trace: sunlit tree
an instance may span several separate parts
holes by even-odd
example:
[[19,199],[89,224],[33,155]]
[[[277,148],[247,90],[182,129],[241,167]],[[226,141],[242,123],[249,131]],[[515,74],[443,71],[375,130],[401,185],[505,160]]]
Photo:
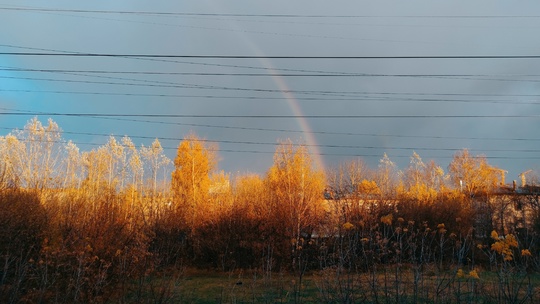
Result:
[[410,164],[403,174],[402,182],[404,195],[408,197],[423,201],[433,201],[444,187],[444,170],[433,161],[426,164],[422,161],[421,157],[414,151],[410,159]]
[[14,136],[9,134],[4,137],[0,137],[0,161],[2,165],[3,185],[4,187],[11,186],[18,186],[21,184],[18,165],[19,159],[12,154],[13,152],[21,149],[19,140]]
[[104,193],[104,191],[112,190],[109,185],[110,185],[108,177],[109,177],[110,161],[109,163],[110,154],[105,146],[100,146],[98,148],[83,152],[81,156],[84,169],[85,177],[82,184],[85,191],[91,196],[98,197]]
[[108,163],[107,174],[108,172],[108,186],[111,188],[116,187],[121,181],[121,173],[123,170],[123,164],[125,163],[125,159],[124,146],[119,142],[118,142],[114,136],[110,136],[108,141],[105,147],[107,153],[102,156],[105,156]]
[[216,163],[216,156],[214,148],[210,147],[203,141],[194,135],[188,135],[180,144],[177,151],[177,155],[174,161],[175,169],[172,174],[171,188],[179,213],[184,216],[191,228],[203,214],[207,204],[211,181],[210,174],[214,171]]
[[232,190],[230,184],[230,176],[223,171],[213,172],[210,176],[210,186],[209,190],[210,200],[212,211],[219,213],[224,213],[229,212],[233,205]]
[[19,186],[31,189],[43,189],[56,185],[58,181],[57,170],[59,166],[61,131],[57,123],[50,118],[47,125],[43,125],[35,116],[26,124],[22,130],[16,130],[4,138],[4,143],[3,152],[6,153],[3,157],[8,166],[8,170]]
[[82,178],[81,174],[82,164],[82,160],[80,152],[78,147],[72,141],[68,141],[65,147],[65,153],[63,161],[65,173],[63,185],[64,188],[79,188]]
[[378,186],[380,190],[382,195],[386,197],[390,197],[394,195],[396,191],[398,183],[398,175],[397,168],[394,162],[390,160],[386,153],[384,153],[383,158],[379,160],[378,170],[375,175],[375,179]]
[[251,174],[236,177],[233,190],[235,209],[241,209],[248,218],[264,218],[271,217],[271,213],[268,202],[268,192],[264,180],[259,175]]
[[290,140],[280,143],[274,155],[274,163],[268,172],[267,177],[270,193],[270,199],[276,219],[282,227],[283,236],[293,244],[293,266],[300,263],[299,258],[301,251],[314,231],[320,224],[324,210],[322,205],[325,182],[323,172],[314,169],[312,159],[305,146],[294,146]]
[[481,192],[485,193],[494,189],[499,183],[499,174],[493,167],[489,165],[485,156],[472,156],[467,149],[463,149],[455,154],[452,161],[449,166],[449,170],[452,182],[456,188],[469,194],[475,194]]
[[363,180],[368,180],[372,178],[372,173],[370,168],[365,164],[363,160],[354,160],[340,164],[336,169],[330,170],[327,175],[329,188],[330,186],[331,195],[335,198],[350,196],[358,194],[358,187]]
[[335,227],[341,227],[344,223],[351,222],[365,221],[369,204],[368,200],[374,197],[379,198],[380,192],[375,181],[372,180],[373,176],[372,171],[362,160],[355,160],[340,164],[336,169],[330,171],[328,175],[328,188],[324,196],[329,199],[327,204],[331,211],[329,218],[333,223],[327,226],[328,234],[335,234]]
[[158,173],[161,168],[171,163],[171,160],[163,153],[163,149],[158,139],[156,138],[149,147],[142,146],[140,154],[141,154],[148,164],[152,176],[152,180],[151,195],[153,199],[156,196],[158,180]]

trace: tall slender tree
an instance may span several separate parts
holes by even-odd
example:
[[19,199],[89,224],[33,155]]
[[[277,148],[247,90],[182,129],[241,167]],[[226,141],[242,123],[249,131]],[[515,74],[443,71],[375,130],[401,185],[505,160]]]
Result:
[[163,153],[163,149],[158,139],[156,138],[149,147],[141,147],[141,153],[142,157],[148,162],[152,176],[152,183],[151,194],[153,201],[157,193],[158,175],[159,170],[164,166],[168,165],[172,161]]
[[314,168],[312,159],[304,145],[296,146],[289,140],[280,144],[276,150],[274,157],[274,163],[267,175],[267,180],[270,190],[271,200],[276,218],[282,228],[283,236],[293,244],[293,267],[300,266],[299,258],[303,247],[321,222],[323,213],[323,196],[325,181],[323,172]]
[[216,156],[215,149],[193,134],[186,137],[178,146],[177,155],[174,161],[175,169],[172,174],[171,187],[175,204],[179,213],[189,227],[193,227],[204,216],[204,211],[207,206],[210,187],[210,174],[214,171],[216,163]]

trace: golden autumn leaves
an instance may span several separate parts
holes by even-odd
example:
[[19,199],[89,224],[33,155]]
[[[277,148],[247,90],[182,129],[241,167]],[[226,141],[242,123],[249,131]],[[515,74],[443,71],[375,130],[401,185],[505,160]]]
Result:
[[[491,238],[495,241],[491,246],[491,250],[497,253],[502,256],[504,261],[512,261],[514,258],[514,249],[517,249],[519,246],[518,241],[513,234],[508,234],[505,236],[499,236],[496,231],[492,231]],[[521,249],[521,257],[531,257],[532,255],[530,249]]]

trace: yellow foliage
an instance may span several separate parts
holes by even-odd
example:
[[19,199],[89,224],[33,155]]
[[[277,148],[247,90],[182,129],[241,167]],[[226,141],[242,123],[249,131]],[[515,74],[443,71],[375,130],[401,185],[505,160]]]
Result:
[[492,190],[500,183],[497,168],[489,165],[485,156],[472,156],[466,148],[454,155],[453,159],[449,166],[449,169],[452,180],[457,188],[466,192],[467,193],[488,192]]
[[290,140],[280,144],[276,150],[274,157],[274,163],[268,172],[266,181],[269,188],[272,204],[275,206],[274,215],[280,223],[291,235],[296,237],[306,229],[320,224],[324,210],[322,193],[324,192],[325,180],[323,172],[313,167],[313,161],[306,147],[301,145],[296,147]]
[[461,268],[457,270],[456,274],[456,278],[461,279],[465,278],[466,280],[467,278],[474,279],[480,279],[480,278],[476,269],[472,269],[467,275]]
[[354,228],[354,225],[352,223],[348,222],[347,222],[343,224],[343,229],[348,230],[350,230]]
[[205,210],[210,206],[207,205],[211,182],[210,175],[213,171],[215,166],[215,148],[209,146],[202,140],[193,135],[189,135],[180,144],[177,151],[177,155],[174,161],[175,169],[172,175],[172,180],[171,184],[177,206],[189,224],[199,223],[202,218],[208,214]]
[[477,271],[475,270],[477,269],[474,269],[469,272],[469,277],[475,279],[479,279],[479,276]]
[[491,236],[495,241],[491,246],[491,250],[503,256],[504,261],[511,261],[513,258],[513,248],[518,248],[518,243],[516,237],[511,234],[509,234],[504,237],[499,237],[496,231],[492,231]]
[[358,192],[364,194],[380,194],[380,190],[376,182],[374,181],[369,181],[364,179],[358,184],[357,189]]
[[524,256],[530,256],[528,257],[532,256],[532,255],[529,249],[524,249],[522,250],[521,251],[521,255]]
[[389,214],[385,216],[382,216],[381,218],[381,222],[384,224],[388,225],[392,225],[393,219],[393,214]]
[[510,247],[518,247],[518,243],[517,240],[514,235],[510,234],[506,236],[505,241],[508,245]]

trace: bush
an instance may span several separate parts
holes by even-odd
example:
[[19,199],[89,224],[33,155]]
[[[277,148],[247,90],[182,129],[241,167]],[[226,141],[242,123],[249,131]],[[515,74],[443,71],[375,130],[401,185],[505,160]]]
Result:
[[33,261],[37,261],[47,224],[47,219],[45,211],[41,205],[37,195],[17,190],[10,189],[0,193],[0,237],[0,256],[2,267],[0,274],[0,303],[17,302],[17,299],[29,289],[31,284],[28,274],[31,270],[31,265]]

